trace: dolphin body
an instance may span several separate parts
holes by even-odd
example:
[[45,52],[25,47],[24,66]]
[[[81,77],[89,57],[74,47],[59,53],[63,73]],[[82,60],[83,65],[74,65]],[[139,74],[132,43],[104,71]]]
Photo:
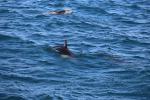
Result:
[[63,9],[65,10],[57,11],[51,11],[47,13],[49,14],[60,15],[64,14],[68,14],[72,13],[72,10],[70,9]]
[[68,57],[66,56],[70,57],[73,57],[73,53],[69,50],[67,45],[67,41],[66,39],[63,46],[56,46],[55,49],[58,53],[64,57]]

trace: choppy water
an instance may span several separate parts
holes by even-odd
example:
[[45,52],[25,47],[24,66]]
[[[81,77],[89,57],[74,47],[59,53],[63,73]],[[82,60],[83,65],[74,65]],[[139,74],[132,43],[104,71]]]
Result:
[[[0,100],[149,100],[150,98],[150,0],[0,0]],[[68,40],[71,51],[75,54],[75,58],[63,58],[49,47],[61,44],[63,44],[64,39]],[[43,13],[54,10],[58,10],[68,8],[73,9],[73,13],[68,15],[44,15]]]

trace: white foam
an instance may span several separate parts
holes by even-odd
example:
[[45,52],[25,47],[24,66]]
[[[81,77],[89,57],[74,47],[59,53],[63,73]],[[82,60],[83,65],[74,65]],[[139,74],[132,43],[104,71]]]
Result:
[[66,55],[61,55],[61,57],[66,58],[70,58],[70,56]]

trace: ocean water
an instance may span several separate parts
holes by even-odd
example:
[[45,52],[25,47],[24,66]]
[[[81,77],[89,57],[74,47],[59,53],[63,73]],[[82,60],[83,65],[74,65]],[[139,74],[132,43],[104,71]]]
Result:
[[[0,0],[0,100],[150,100],[150,0]],[[69,49],[74,53],[75,57],[71,58],[63,58],[51,48],[54,46],[63,44],[65,39],[68,40]],[[73,13],[65,15],[52,15],[46,14],[48,11],[61,10],[66,8],[72,9]]]

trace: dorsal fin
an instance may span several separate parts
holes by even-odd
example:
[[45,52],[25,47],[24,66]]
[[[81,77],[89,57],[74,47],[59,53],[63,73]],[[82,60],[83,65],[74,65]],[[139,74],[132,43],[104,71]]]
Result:
[[67,41],[66,39],[64,44],[65,48],[67,48]]

